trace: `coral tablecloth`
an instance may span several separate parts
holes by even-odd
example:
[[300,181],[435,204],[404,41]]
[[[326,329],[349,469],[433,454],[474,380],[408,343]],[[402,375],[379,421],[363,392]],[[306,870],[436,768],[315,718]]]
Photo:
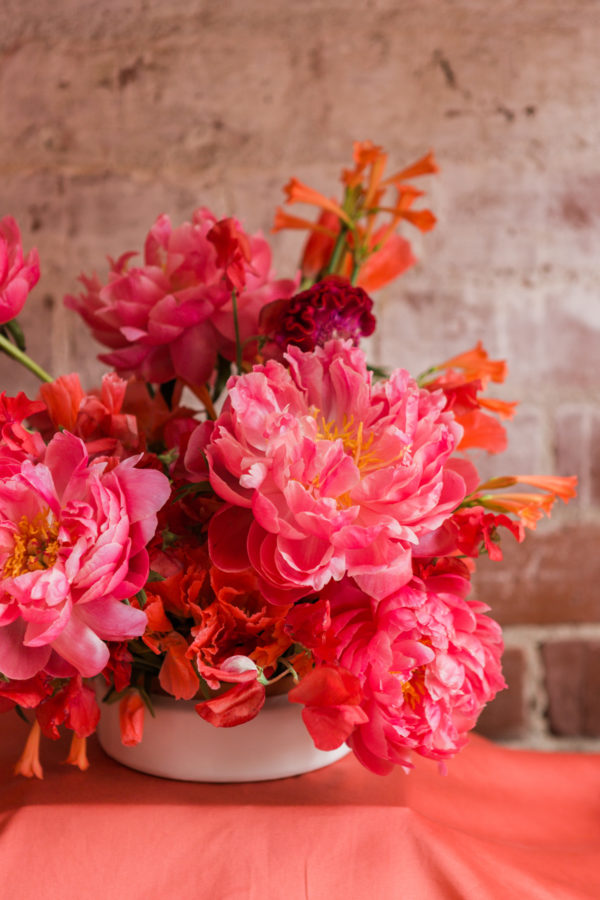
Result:
[[44,742],[45,781],[12,778],[10,771],[27,729],[12,713],[0,717],[0,897],[4,900],[169,900],[181,897],[217,900],[449,900],[595,900],[600,897],[600,755],[553,755],[507,750],[476,737],[449,766],[449,775],[439,776],[436,765],[420,760],[409,777],[399,771],[384,779],[367,773],[351,756],[320,772],[278,781],[239,785],[202,785],[163,780],[130,771],[107,759],[93,740],[90,750],[91,768],[86,774],[58,762],[67,753],[65,744]]

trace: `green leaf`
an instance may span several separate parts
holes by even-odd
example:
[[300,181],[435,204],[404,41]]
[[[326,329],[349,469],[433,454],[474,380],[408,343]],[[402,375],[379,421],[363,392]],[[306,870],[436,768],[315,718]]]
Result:
[[175,495],[173,499],[177,501],[188,495],[205,494],[210,494],[214,493],[210,482],[206,481],[191,483],[180,488]]
[[163,581],[164,577],[155,571],[150,569],[147,581],[147,583],[158,582]]

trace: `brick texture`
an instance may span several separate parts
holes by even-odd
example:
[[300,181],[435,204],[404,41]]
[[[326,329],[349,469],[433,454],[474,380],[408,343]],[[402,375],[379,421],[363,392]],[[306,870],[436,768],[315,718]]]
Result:
[[476,729],[479,733],[491,738],[500,739],[511,739],[523,737],[526,723],[525,716],[524,684],[526,675],[524,654],[522,650],[517,648],[505,649],[502,661],[504,677],[508,688],[499,693],[494,700],[485,707],[478,721]]
[[600,641],[570,641],[548,642],[542,646],[542,653],[545,669],[545,679],[548,696],[548,708],[550,727],[553,734],[564,736],[582,735],[588,737],[600,737]]
[[598,550],[600,543],[600,527],[596,524],[580,524],[555,530],[545,529],[541,523],[535,533],[527,535],[524,543],[518,544],[507,534],[502,543],[504,560],[498,564],[482,558],[474,582],[478,598],[489,604],[496,619],[502,624],[544,624],[600,622],[600,557]]

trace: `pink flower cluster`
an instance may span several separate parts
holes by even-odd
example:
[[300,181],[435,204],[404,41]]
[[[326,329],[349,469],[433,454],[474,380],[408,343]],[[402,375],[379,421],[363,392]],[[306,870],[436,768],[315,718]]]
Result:
[[[101,672],[110,658],[106,641],[116,641],[142,634],[147,621],[143,612],[123,603],[143,587],[148,577],[148,555],[145,548],[156,527],[158,509],[166,502],[170,492],[168,480],[155,469],[136,469],[136,456],[119,462],[91,461],[84,441],[68,432],[57,433],[46,446],[40,438],[32,443],[27,431],[15,421],[4,423],[0,457],[0,672],[9,679],[28,679],[42,671],[54,677],[93,676]],[[13,419],[39,409],[40,404],[21,403],[17,409],[3,398],[5,418],[9,412]]]
[[90,328],[95,338],[112,351],[99,357],[123,376],[134,374],[149,382],[163,383],[177,377],[191,385],[201,385],[211,377],[219,354],[229,360],[236,358],[232,287],[237,290],[236,306],[240,341],[245,346],[247,358],[253,353],[250,338],[257,336],[259,314],[264,305],[280,297],[289,297],[295,289],[295,280],[275,280],[271,268],[271,253],[267,243],[260,235],[248,236],[234,219],[218,221],[209,210],[202,208],[195,212],[191,221],[173,230],[168,216],[160,215],[146,238],[143,265],[135,267],[129,265],[133,253],[127,253],[111,264],[108,284],[102,284],[97,276],[80,278],[86,290],[82,295],[65,297],[65,304],[79,313]]
[[[408,584],[379,602],[365,594],[349,579],[323,590],[321,601],[331,621],[329,641],[325,647],[313,639],[312,651],[320,663],[290,694],[290,701],[305,703],[304,720],[317,746],[327,750],[346,740],[360,761],[375,773],[386,774],[396,765],[410,767],[410,751],[441,761],[455,754],[463,745],[483,706],[505,685],[501,675],[502,638],[499,625],[483,613],[488,607],[466,598],[470,587],[466,570],[456,561],[433,566],[416,567],[419,572]],[[325,684],[334,671],[348,673],[353,677],[352,690],[332,698]]]
[[482,614],[486,608],[467,599],[469,570],[457,560],[434,566],[430,559],[437,547],[451,553],[457,544],[451,518],[472,485],[473,467],[450,458],[464,433],[446,407],[444,393],[420,389],[404,370],[395,371],[388,379],[373,386],[362,351],[347,341],[332,341],[307,353],[291,346],[287,354],[288,368],[273,360],[228,383],[228,400],[208,440],[190,440],[190,451],[198,444],[208,457],[211,484],[226,505],[210,519],[209,536],[210,556],[223,571],[238,572],[250,567],[258,574],[261,591],[272,604],[287,604],[285,631],[311,652],[316,665],[289,694],[290,701],[304,704],[303,719],[318,748],[332,749],[347,741],[363,764],[380,774],[398,764],[407,766],[411,749],[442,762],[461,747],[484,704],[504,685],[499,664],[502,645],[499,626]]

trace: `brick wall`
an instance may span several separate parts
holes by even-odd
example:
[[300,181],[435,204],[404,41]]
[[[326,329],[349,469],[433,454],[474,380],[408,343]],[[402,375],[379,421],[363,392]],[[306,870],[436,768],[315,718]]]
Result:
[[[62,295],[75,289],[78,272],[103,269],[103,257],[139,247],[150,223],[163,210],[179,222],[201,203],[224,215],[236,212],[250,229],[268,229],[281,186],[292,173],[330,194],[355,137],[382,143],[399,166],[433,147],[443,170],[429,193],[440,222],[435,232],[414,242],[421,263],[378,298],[379,332],[371,344],[373,361],[389,366],[403,365],[415,372],[482,339],[491,353],[509,360],[511,374],[503,396],[521,401],[520,413],[510,427],[511,447],[503,459],[483,460],[486,471],[579,474],[581,495],[521,546],[506,542],[506,566],[481,565],[476,589],[505,627],[508,689],[484,712],[480,728],[490,735],[532,745],[585,747],[600,744],[600,564],[599,362],[600,102],[598,91],[600,24],[597,0],[501,0],[492,4],[484,0],[373,0],[353,5],[317,0],[292,5],[269,0],[60,0],[3,0],[0,33],[0,212],[18,217],[27,246],[39,246],[44,274],[22,317],[32,354],[52,373],[79,370],[89,387],[99,378],[96,350],[79,322],[62,308]],[[296,234],[282,234],[272,240],[279,271],[292,269],[300,247]],[[0,359],[2,387],[35,391],[35,382]]]

